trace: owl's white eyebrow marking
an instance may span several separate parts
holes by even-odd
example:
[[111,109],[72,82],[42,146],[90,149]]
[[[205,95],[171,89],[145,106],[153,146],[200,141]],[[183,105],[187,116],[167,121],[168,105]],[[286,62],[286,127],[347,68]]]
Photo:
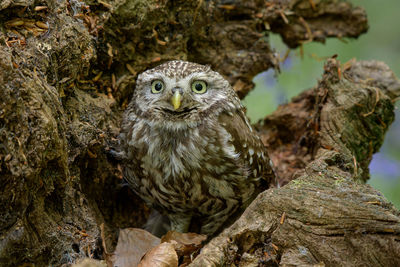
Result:
[[[156,80],[160,80],[164,81],[165,80],[165,76],[160,72],[160,73],[149,74],[145,73],[140,77],[140,81],[145,82],[150,82]],[[139,82],[139,79],[138,80]]]
[[202,80],[206,81],[208,80],[206,75],[204,73],[200,72],[194,72],[196,73],[192,73],[185,77],[181,78],[177,77],[175,78],[177,83],[184,82],[188,83],[186,84],[191,84],[193,81],[198,80]]

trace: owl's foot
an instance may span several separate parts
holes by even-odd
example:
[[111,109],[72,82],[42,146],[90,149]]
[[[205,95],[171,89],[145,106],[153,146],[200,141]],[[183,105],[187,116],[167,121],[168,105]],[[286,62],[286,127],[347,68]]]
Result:
[[191,221],[192,216],[190,215],[178,214],[174,214],[168,216],[170,220],[171,226],[171,230],[179,232],[184,233],[188,232]]
[[153,209],[151,212],[147,221],[143,227],[145,230],[156,236],[161,238],[164,235],[170,230],[170,222],[168,217],[158,212],[157,210]]

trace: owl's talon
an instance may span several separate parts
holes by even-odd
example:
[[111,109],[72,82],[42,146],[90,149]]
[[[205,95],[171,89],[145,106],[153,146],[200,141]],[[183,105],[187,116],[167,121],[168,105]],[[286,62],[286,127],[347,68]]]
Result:
[[171,226],[171,230],[182,233],[185,233],[189,231],[190,224],[191,222],[192,216],[180,215],[169,215],[168,218],[169,216]]

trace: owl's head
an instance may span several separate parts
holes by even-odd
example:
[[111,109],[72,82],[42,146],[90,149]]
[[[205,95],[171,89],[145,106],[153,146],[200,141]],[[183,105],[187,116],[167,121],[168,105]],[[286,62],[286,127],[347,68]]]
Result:
[[208,66],[198,64],[184,61],[169,61],[154,68],[146,71],[139,75],[136,86],[132,102],[136,113],[138,116],[155,121],[195,124],[207,117],[217,116],[224,110],[232,110],[240,106],[240,101],[228,81],[223,78],[220,74],[214,71]]

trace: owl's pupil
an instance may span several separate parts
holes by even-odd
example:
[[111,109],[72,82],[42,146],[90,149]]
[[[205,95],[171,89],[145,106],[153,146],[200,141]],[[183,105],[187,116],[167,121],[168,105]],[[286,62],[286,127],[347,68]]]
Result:
[[155,85],[155,89],[156,91],[160,91],[162,88],[162,84],[160,83],[156,83]]
[[195,88],[197,91],[201,91],[203,88],[203,86],[199,83],[195,85]]

